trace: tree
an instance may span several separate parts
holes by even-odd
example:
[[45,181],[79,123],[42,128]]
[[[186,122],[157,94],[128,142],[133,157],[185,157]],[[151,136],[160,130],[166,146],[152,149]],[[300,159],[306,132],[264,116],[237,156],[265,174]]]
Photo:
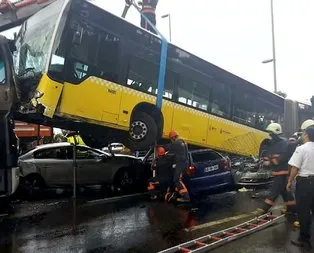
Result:
[[284,92],[282,91],[278,91],[274,93],[276,93],[276,94],[284,98],[288,97],[286,96],[288,95]]

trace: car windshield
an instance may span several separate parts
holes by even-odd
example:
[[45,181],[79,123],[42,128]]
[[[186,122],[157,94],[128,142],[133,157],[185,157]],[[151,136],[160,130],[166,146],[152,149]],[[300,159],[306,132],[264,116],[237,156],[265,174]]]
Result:
[[26,21],[23,25],[19,33],[16,43],[17,50],[14,55],[14,62],[15,70],[17,75],[22,75],[26,73],[31,70],[39,74],[43,72],[47,62],[50,56],[49,54],[50,48],[53,38],[53,34],[55,27],[57,24],[58,16],[62,7],[64,0],[58,0],[42,10],[37,13]]

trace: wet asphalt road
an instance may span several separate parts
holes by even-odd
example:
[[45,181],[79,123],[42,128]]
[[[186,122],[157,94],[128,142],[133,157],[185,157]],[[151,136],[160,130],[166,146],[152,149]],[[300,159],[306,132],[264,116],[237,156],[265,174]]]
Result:
[[[15,207],[15,214],[1,222],[0,233],[0,253],[30,252],[80,252],[84,253],[113,252],[143,253],[159,251],[194,238],[240,223],[250,218],[227,221],[221,220],[227,217],[240,217],[239,215],[254,211],[261,199],[251,199],[251,193],[241,193],[231,192],[209,197],[205,200],[190,206],[176,206],[160,202],[152,202],[148,200],[147,196],[121,200],[122,201],[101,204],[92,202],[78,205],[76,209],[76,219],[73,218],[73,204],[65,199],[54,199],[42,201],[17,203]],[[277,252],[303,252],[290,244],[290,238],[297,235],[291,228],[291,224],[285,222],[277,225],[214,250],[215,253],[228,252]],[[205,228],[198,228],[201,224],[205,224]]]

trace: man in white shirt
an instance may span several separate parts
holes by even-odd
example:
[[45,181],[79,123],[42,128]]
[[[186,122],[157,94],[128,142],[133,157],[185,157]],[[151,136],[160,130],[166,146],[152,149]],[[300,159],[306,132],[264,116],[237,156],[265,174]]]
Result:
[[291,187],[294,180],[297,175],[296,193],[297,209],[300,223],[300,234],[298,240],[290,240],[295,245],[301,247],[311,248],[310,239],[310,235],[311,213],[314,214],[314,146],[314,127],[308,127],[303,133],[302,137],[304,144],[298,147],[297,148],[290,160],[288,164],[292,166],[290,175],[287,186],[287,190],[291,192]]

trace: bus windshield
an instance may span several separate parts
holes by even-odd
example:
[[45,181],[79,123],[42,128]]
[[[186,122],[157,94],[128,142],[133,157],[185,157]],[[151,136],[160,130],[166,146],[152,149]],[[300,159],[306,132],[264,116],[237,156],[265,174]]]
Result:
[[49,50],[53,39],[53,35],[55,27],[57,23],[56,21],[60,12],[60,10],[65,0],[60,0],[53,3],[49,6],[40,11],[26,21],[23,25],[19,33],[16,44],[17,50],[14,56],[14,62],[16,74],[19,76],[23,75],[32,70],[35,74],[41,74],[45,69],[46,64],[49,59],[50,54]]

